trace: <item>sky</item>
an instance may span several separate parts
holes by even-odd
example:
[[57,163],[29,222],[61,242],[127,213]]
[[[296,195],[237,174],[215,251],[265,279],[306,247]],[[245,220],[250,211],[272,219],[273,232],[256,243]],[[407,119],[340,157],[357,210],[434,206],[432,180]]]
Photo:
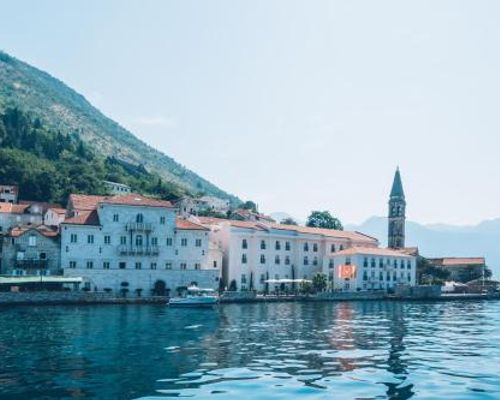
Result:
[[500,1],[414,1],[254,0],[250,1],[84,0],[0,1],[0,49],[55,76],[88,98],[97,108],[147,142],[225,190],[245,199],[253,199],[263,212],[286,212],[302,220],[314,209],[329,210],[346,223],[359,223],[373,215],[385,215],[394,171],[399,164],[407,199],[407,218],[423,223],[473,224],[485,219],[500,217],[500,130]]

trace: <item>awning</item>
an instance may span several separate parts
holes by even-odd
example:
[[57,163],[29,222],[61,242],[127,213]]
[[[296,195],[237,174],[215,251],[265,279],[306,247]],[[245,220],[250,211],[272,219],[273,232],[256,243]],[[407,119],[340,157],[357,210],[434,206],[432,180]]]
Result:
[[83,277],[75,277],[53,276],[11,276],[13,277],[0,276],[0,284],[16,285],[20,284],[39,283],[58,283],[79,284],[83,282]]
[[294,283],[312,283],[312,281],[311,280],[303,279],[267,279],[269,280],[265,280],[264,283],[274,284],[278,284],[285,283],[283,284]]

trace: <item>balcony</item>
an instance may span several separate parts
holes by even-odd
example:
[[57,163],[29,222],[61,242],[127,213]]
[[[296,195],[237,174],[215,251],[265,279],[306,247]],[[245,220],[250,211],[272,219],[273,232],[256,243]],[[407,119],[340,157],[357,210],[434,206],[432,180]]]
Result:
[[131,247],[125,246],[119,246],[118,251],[119,255],[124,256],[159,256],[159,246],[135,246]]
[[46,260],[16,260],[15,263],[15,268],[18,269],[47,269],[48,267],[48,261]]
[[150,223],[142,223],[135,222],[131,223],[127,223],[126,226],[126,231],[145,232],[151,232],[152,230],[152,224]]

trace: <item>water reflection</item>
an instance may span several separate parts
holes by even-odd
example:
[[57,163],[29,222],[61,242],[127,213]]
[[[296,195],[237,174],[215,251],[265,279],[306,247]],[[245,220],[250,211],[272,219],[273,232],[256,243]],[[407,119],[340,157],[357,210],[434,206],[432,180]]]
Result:
[[417,398],[500,398],[500,383],[497,370],[500,354],[496,344],[500,338],[500,302],[441,303],[357,302],[353,303],[299,303],[227,305],[215,310],[187,310],[153,306],[51,307],[0,309],[0,398],[156,398],[167,398],[183,396],[226,398],[324,398],[402,399]]

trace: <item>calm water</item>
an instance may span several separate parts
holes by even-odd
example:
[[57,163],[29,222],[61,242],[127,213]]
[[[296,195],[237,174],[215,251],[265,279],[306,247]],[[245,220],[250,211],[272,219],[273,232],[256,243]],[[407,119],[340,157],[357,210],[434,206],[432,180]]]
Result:
[[218,399],[289,399],[294,398],[327,399],[441,399],[500,399],[500,302],[479,302],[419,303],[382,302],[226,305],[216,310],[185,310],[156,306],[19,307],[0,310],[0,399],[58,399],[62,398],[143,399],[169,398],[173,396]]

